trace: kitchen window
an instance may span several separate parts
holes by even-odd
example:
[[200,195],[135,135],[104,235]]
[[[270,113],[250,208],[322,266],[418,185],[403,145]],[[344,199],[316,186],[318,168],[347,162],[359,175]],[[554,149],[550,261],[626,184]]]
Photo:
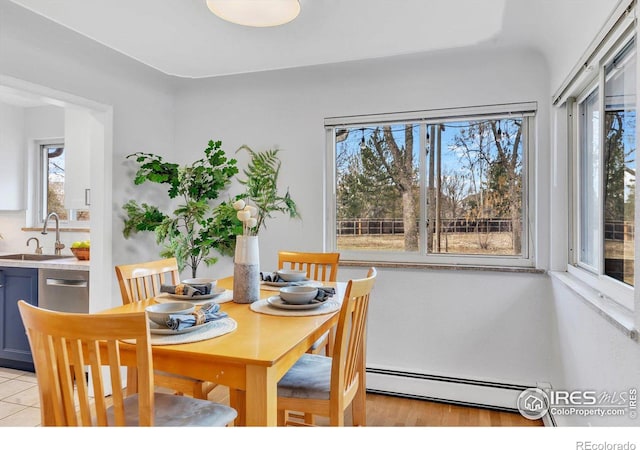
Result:
[[341,259],[446,264],[533,266],[530,229],[528,152],[531,144],[535,102],[496,106],[326,119],[329,172],[332,177],[328,199],[330,214],[327,239],[332,250],[341,252]]
[[575,120],[574,199],[574,217],[575,227],[572,241],[576,250],[571,253],[573,266],[570,271],[591,285],[604,295],[612,298],[633,311],[634,264],[635,250],[635,182],[636,160],[636,39],[632,38],[612,51],[612,56],[600,64],[598,76],[575,100],[573,107]]
[[39,169],[40,174],[39,179],[39,193],[38,198],[39,207],[37,213],[38,215],[36,223],[43,224],[46,217],[50,212],[56,212],[62,222],[68,226],[81,227],[89,227],[90,214],[88,209],[70,209],[65,207],[65,166],[66,155],[63,141],[39,142]]

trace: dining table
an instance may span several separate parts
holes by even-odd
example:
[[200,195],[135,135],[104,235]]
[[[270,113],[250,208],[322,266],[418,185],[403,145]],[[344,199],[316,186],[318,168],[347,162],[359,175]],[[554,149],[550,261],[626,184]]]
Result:
[[[220,311],[224,312],[238,324],[233,331],[213,338],[193,342],[170,345],[152,345],[153,369],[208,381],[229,387],[232,406],[238,408],[239,418],[237,424],[249,426],[277,426],[277,383],[300,357],[322,336],[338,323],[338,310],[322,314],[299,316],[288,316],[268,314],[255,311],[250,304],[227,301],[220,304]],[[144,311],[147,306],[158,302],[159,298],[153,297],[142,301],[130,303],[103,311],[107,313],[127,313]],[[335,288],[334,301],[341,302],[346,288],[346,282],[323,282],[322,286]],[[232,291],[233,287],[233,276],[217,280],[217,286]],[[277,290],[261,285],[260,298],[265,299],[278,294]]]

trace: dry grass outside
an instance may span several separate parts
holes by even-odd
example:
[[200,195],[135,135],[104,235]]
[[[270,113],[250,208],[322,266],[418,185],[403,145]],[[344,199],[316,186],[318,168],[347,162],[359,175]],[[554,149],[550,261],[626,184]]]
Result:
[[[435,241],[433,253],[467,254],[480,255],[512,255],[520,254],[513,251],[511,233],[507,232],[494,232],[492,233],[442,233],[440,241],[440,249],[438,253]],[[404,235],[340,235],[337,240],[339,250],[373,250],[404,251]]]

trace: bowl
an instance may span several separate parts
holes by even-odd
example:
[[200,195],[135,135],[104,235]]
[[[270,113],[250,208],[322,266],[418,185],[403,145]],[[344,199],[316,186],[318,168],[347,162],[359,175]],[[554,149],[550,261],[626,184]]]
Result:
[[277,271],[278,275],[284,280],[288,282],[292,282],[301,281],[306,279],[306,271],[289,269],[282,269]]
[[173,302],[169,303],[161,303],[148,306],[145,309],[150,320],[151,320],[155,323],[165,327],[170,315],[173,314],[191,314],[195,309],[195,305],[187,302]]
[[181,283],[191,286],[208,286],[209,293],[213,290],[217,283],[217,279],[207,278],[192,278],[190,279],[186,279],[181,281]]
[[79,260],[89,260],[90,258],[90,248],[86,247],[84,248],[71,248],[71,251],[75,257]]
[[286,302],[290,304],[297,304],[297,305],[310,303],[316,296],[318,292],[318,288],[307,286],[288,286],[280,289],[280,298]]

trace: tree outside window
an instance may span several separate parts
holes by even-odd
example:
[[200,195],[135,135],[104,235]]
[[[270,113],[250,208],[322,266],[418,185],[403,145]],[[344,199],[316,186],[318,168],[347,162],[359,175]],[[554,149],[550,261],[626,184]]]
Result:
[[[508,116],[474,120],[385,124],[335,128],[336,176],[336,228],[338,249],[437,254],[486,255],[523,255],[523,157],[524,153],[523,118]],[[420,221],[422,210],[426,220]],[[421,147],[425,157],[419,155]]]

